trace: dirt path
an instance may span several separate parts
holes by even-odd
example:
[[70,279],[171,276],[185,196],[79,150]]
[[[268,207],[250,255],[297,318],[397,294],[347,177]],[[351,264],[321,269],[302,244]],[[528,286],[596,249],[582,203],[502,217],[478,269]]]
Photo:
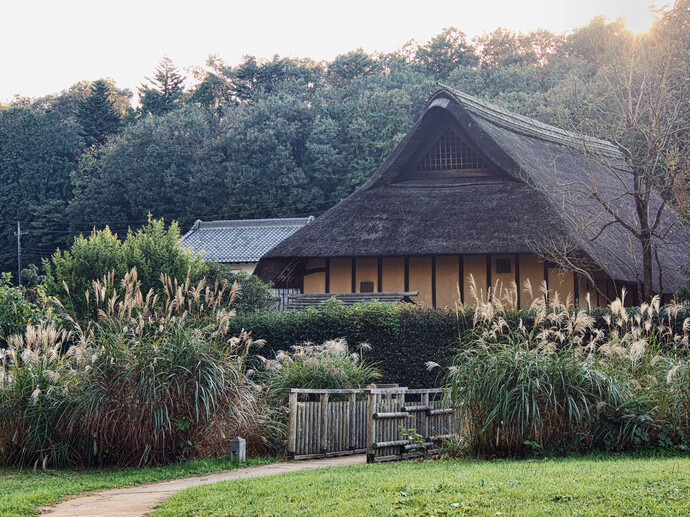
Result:
[[339,466],[362,464],[366,461],[365,455],[357,455],[293,462],[284,462],[238,469],[200,476],[146,484],[133,487],[92,492],[63,502],[54,507],[40,508],[41,513],[52,517],[139,517],[147,514],[173,494],[190,487],[229,480],[273,475],[291,472]]

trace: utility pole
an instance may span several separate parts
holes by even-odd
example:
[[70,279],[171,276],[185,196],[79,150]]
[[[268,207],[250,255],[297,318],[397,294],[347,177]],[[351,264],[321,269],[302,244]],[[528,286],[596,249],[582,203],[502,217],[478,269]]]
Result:
[[17,248],[18,270],[18,285],[22,285],[21,271],[22,269],[22,259],[21,240],[21,236],[26,234],[29,232],[27,231],[22,232],[21,229],[20,223],[21,222],[17,221],[17,231],[14,233],[17,237]]

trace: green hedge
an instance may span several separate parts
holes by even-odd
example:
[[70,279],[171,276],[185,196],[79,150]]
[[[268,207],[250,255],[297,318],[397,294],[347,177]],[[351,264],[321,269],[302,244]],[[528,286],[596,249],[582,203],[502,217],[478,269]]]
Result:
[[[262,357],[273,358],[277,350],[289,350],[291,346],[305,342],[320,343],[333,338],[345,338],[353,350],[359,343],[367,342],[373,349],[365,354],[365,358],[378,364],[383,374],[382,382],[394,382],[413,388],[436,386],[440,385],[442,370],[436,369],[430,372],[424,367],[427,361],[437,362],[443,367],[449,365],[463,342],[469,342],[469,333],[472,328],[472,311],[459,318],[454,311],[433,309],[407,304],[386,304],[375,302],[348,307],[332,300],[321,307],[319,311],[312,309],[303,312],[289,311],[277,313],[259,313],[237,316],[231,320],[230,335],[238,335],[242,328],[251,331],[253,339],[263,339],[267,342],[258,352]],[[508,324],[516,328],[520,318],[529,329],[533,322],[533,314],[526,311],[517,311],[508,314],[506,318]],[[607,309],[597,309],[591,313],[597,320],[599,328],[606,328],[604,316],[609,313]],[[681,329],[684,318],[690,316],[690,312],[686,307],[673,320],[676,331]]]

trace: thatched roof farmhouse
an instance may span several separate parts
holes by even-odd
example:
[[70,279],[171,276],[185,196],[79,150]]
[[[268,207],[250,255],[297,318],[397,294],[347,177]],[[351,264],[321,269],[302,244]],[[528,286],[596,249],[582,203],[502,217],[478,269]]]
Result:
[[[469,274],[483,291],[498,282],[522,286],[527,278],[536,289],[543,281],[564,300],[568,293],[580,299],[589,291],[593,303],[603,304],[625,285],[634,286],[641,275],[639,245],[620,225],[610,224],[612,218],[587,191],[595,183],[600,194],[608,197],[627,220],[636,221],[632,199],[625,194],[625,180],[620,179],[626,166],[621,153],[610,143],[559,129],[444,87],[431,96],[413,127],[385,162],[361,188],[265,254],[255,272],[264,279],[300,287],[307,293],[420,291],[417,299],[435,306],[452,305],[460,292],[469,303]],[[682,269],[689,257],[688,233],[672,210],[667,208],[665,222],[668,244],[658,251],[662,275],[655,271],[655,289],[671,294],[683,281]],[[566,250],[579,274],[563,268],[563,262],[543,259]],[[527,306],[532,300],[521,290],[520,306]]]

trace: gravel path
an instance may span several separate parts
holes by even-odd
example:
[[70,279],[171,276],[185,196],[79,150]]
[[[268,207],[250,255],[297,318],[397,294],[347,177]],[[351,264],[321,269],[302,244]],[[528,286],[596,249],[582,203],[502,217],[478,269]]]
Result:
[[303,461],[274,463],[265,465],[243,468],[196,477],[185,478],[118,489],[112,489],[88,493],[63,502],[56,506],[40,509],[41,513],[52,517],[139,517],[147,514],[173,494],[190,487],[223,481],[246,478],[267,476],[292,472],[339,466],[362,464],[366,462],[365,454]]

